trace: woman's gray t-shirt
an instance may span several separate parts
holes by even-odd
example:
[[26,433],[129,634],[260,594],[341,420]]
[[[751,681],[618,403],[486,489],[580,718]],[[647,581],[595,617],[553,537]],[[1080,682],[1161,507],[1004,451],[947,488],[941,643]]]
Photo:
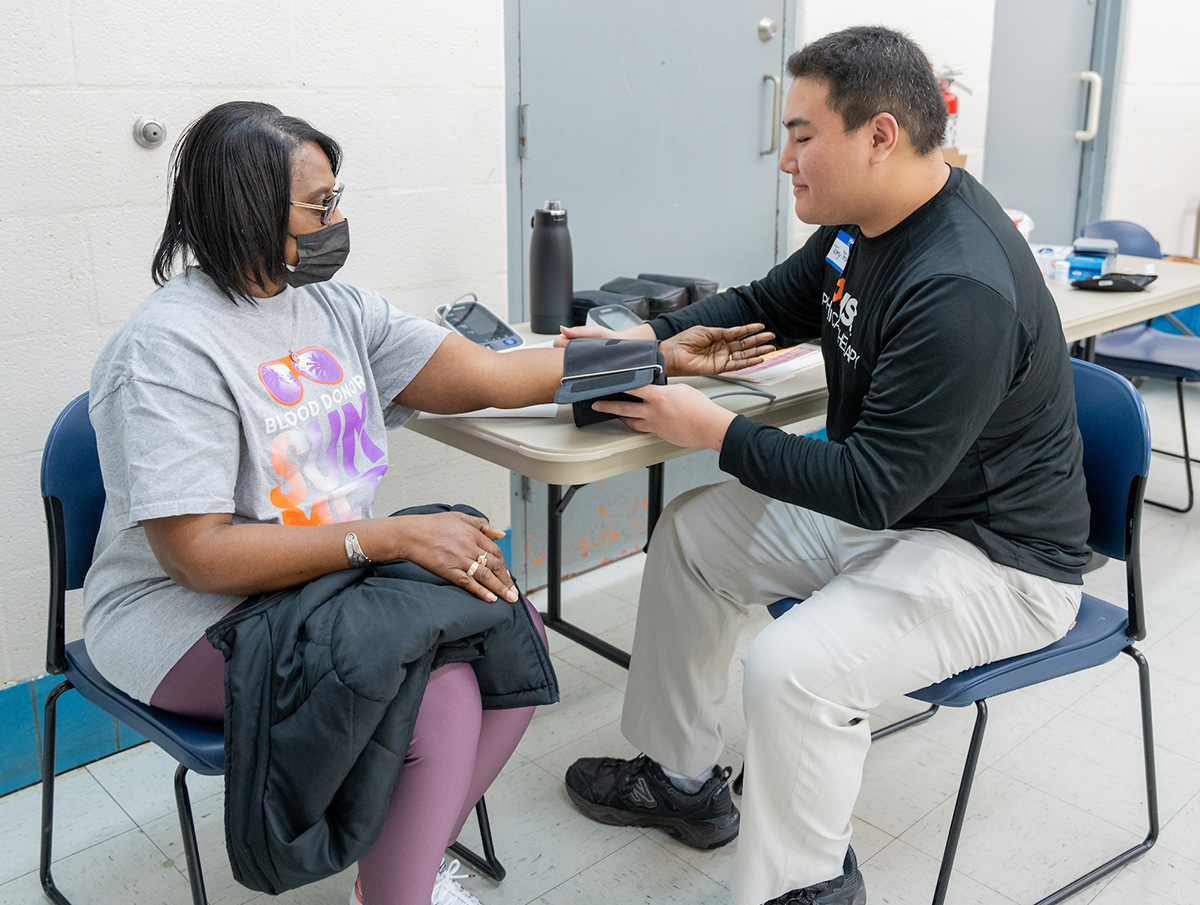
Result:
[[448,333],[443,328],[394,308],[379,294],[336,282],[313,283],[258,302],[234,304],[194,267],[155,291],[108,341],[92,373],[89,408],[96,434],[107,499],[93,563],[85,582],[84,634],[91,657],[106,678],[139,700],[148,701],[162,679],[204,632],[243,598],[189,591],[167,577],[151,551],[141,521],[187,514],[232,513],[234,523],[321,524],[371,517],[375,491],[388,466],[386,429],[401,426],[414,412],[391,401],[423,367]]

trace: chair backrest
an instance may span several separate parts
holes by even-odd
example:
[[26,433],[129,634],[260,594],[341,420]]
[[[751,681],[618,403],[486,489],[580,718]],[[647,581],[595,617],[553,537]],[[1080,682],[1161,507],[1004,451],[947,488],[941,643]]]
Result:
[[105,500],[95,435],[88,414],[88,394],[84,393],[72,400],[60,414],[50,431],[43,451],[41,473],[41,489],[46,513],[50,562],[50,605],[47,660],[48,671],[61,674],[63,659],[63,612],[65,591],[81,587],[91,563]]
[[1126,379],[1094,363],[1072,359],[1077,417],[1083,442],[1083,459],[1091,517],[1088,543],[1094,550],[1112,559],[1127,560],[1137,542],[1137,531],[1145,482],[1150,460],[1150,436],[1148,418],[1141,397]]
[[1117,241],[1119,253],[1128,255],[1161,258],[1160,246],[1151,233],[1143,227],[1130,221],[1120,220],[1101,220],[1085,225],[1083,233],[1084,237],[1111,239]]

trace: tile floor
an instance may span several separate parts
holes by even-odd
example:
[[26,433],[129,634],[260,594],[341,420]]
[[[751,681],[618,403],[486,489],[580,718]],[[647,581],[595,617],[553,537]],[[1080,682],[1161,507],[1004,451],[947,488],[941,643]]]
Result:
[[[1029,902],[1144,835],[1134,668],[1124,657],[1102,668],[996,699],[949,899],[955,905]],[[587,821],[571,807],[560,781],[568,764],[581,755],[635,753],[618,731],[624,671],[552,633],[551,642],[564,698],[538,714],[516,754],[488,796],[498,848],[509,874],[500,886],[478,877],[465,883],[487,905],[727,904],[734,846],[712,852],[692,851],[656,831],[607,827]],[[1142,647],[1151,663],[1162,829],[1160,842],[1146,857],[1076,897],[1071,903],[1200,904],[1200,562],[1187,551],[1200,549],[1200,508],[1182,517],[1148,506],[1143,530],[1145,583],[1150,635]],[[149,745],[74,770],[61,778],[55,875],[61,888],[79,904],[140,905],[190,902],[171,791],[172,762]],[[877,743],[870,754],[854,822],[854,840],[873,904],[912,905],[929,902],[973,717],[971,712],[942,711],[932,721]],[[641,558],[635,557],[577,577],[565,586],[568,612],[623,647],[631,642]],[[36,878],[40,789],[35,786],[0,798],[0,905],[33,905],[44,901]],[[269,902],[233,882],[223,850],[221,778],[193,777],[191,784],[211,903]],[[1178,442],[1172,387],[1155,384],[1144,389],[1161,443]],[[343,903],[353,878],[353,871],[278,898],[283,903]],[[743,732],[737,662],[731,667],[727,762],[737,765]],[[1156,457],[1150,495],[1179,498],[1183,474],[1178,463]],[[1089,589],[1117,601],[1124,585],[1118,566],[1110,564],[1087,577]],[[918,708],[899,700],[881,707],[879,722]],[[1200,389],[1190,399],[1200,424]],[[762,620],[746,628],[746,644]]]

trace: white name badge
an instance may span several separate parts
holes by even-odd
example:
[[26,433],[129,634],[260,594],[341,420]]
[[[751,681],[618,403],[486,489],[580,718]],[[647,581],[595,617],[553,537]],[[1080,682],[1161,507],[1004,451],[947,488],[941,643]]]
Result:
[[843,272],[848,260],[855,239],[841,229],[825,260],[833,266],[839,273]]

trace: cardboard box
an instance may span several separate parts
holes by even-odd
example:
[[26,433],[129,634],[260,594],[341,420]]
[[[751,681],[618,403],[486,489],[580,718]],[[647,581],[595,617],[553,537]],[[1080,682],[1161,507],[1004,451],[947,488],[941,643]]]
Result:
[[953,167],[965,167],[967,156],[958,151],[957,147],[944,147],[941,149],[944,158],[947,163]]

